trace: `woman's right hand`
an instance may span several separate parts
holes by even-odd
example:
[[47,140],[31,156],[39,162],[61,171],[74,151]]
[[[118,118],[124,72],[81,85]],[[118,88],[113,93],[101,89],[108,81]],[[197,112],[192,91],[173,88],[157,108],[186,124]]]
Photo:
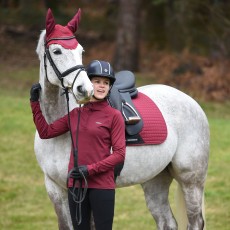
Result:
[[33,84],[30,91],[30,101],[35,102],[33,101],[37,101],[39,100],[39,96],[41,88],[41,87],[40,83],[35,83],[37,84]]

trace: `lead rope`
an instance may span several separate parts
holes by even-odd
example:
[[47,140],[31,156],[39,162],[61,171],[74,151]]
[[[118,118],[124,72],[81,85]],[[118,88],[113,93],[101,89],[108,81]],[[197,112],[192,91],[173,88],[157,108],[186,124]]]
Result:
[[[66,95],[67,107],[68,117],[68,121],[72,146],[74,158],[74,166],[69,172],[67,176],[67,189],[68,187],[70,193],[73,197],[73,199],[76,204],[76,220],[78,225],[80,225],[82,220],[81,203],[84,201],[86,194],[88,186],[88,183],[86,178],[82,172],[78,167],[78,139],[80,122],[81,110],[82,109],[79,109],[77,126],[76,135],[76,147],[74,144],[72,131],[70,118],[69,103],[69,97],[68,93],[69,93],[67,88],[64,89],[64,94]],[[75,173],[77,172],[81,173],[82,176],[84,181],[85,186],[83,189],[82,184],[82,179],[78,179],[74,178],[74,173]],[[68,182],[71,177],[73,180],[73,192],[68,186]],[[74,193],[77,188],[77,194]],[[79,185],[79,187],[76,186]],[[81,108],[81,104],[80,107]]]

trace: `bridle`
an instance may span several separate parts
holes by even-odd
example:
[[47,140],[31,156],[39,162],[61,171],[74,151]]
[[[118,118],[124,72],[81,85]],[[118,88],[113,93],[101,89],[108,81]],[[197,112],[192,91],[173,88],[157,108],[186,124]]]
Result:
[[[75,38],[75,36],[68,36],[70,37],[52,38],[45,42],[44,63],[45,73],[47,81],[49,81],[47,73],[47,67],[46,60],[48,59],[50,63],[50,64],[59,80],[60,80],[62,87],[66,96],[67,108],[68,117],[68,121],[70,129],[70,135],[71,139],[74,158],[74,168],[68,173],[67,180],[67,189],[68,187],[68,182],[70,178],[73,178],[74,182],[74,190],[75,188],[75,184],[79,183],[79,187],[77,195],[75,195],[74,191],[72,192],[70,191],[76,204],[76,221],[79,226],[82,220],[81,205],[81,204],[85,198],[88,186],[87,180],[86,179],[82,172],[79,171],[78,166],[78,138],[80,122],[80,116],[81,112],[79,109],[78,118],[77,128],[76,139],[76,145],[74,145],[74,143],[72,131],[70,118],[69,101],[69,88],[64,86],[63,79],[69,74],[77,70],[78,70],[73,82],[71,88],[72,89],[75,82],[81,71],[86,71],[84,66],[82,65],[77,65],[70,68],[61,73],[55,64],[51,56],[48,45],[47,45],[49,41],[56,40],[69,40]],[[84,179],[85,184],[85,188],[82,188],[82,180],[76,180],[73,175],[76,170],[78,170],[82,175]]]
[[63,79],[69,74],[77,70],[79,70],[76,75],[73,82],[72,86],[72,88],[74,84],[81,71],[85,71],[85,67],[82,65],[77,65],[70,68],[61,73],[55,64],[51,56],[48,45],[47,45],[50,41],[55,40],[69,40],[75,38],[75,36],[70,36],[68,37],[52,38],[45,42],[44,62],[44,66],[45,70],[46,79],[49,81],[47,73],[47,68],[46,59],[48,59],[56,75],[60,81],[63,88],[63,89],[67,89],[66,88],[63,83]]

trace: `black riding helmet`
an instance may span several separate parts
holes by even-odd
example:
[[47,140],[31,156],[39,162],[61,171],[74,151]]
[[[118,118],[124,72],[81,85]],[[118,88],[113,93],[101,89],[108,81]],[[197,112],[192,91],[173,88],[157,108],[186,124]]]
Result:
[[92,77],[97,76],[109,78],[110,82],[111,87],[114,83],[116,79],[115,80],[115,75],[112,67],[109,62],[98,60],[94,60],[90,62],[86,69],[87,71],[88,76],[91,81],[91,79]]

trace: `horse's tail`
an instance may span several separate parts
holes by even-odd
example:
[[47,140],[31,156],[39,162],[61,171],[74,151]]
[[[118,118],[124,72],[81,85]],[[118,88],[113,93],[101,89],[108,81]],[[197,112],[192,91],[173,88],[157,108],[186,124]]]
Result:
[[204,193],[203,191],[202,202],[202,214],[204,221],[204,230],[206,230],[206,224],[205,211],[205,198]]
[[[179,183],[177,183],[177,187],[175,195],[175,217],[177,221],[178,225],[178,230],[182,230],[187,229],[188,220],[186,210],[186,205],[183,192],[181,187]],[[205,223],[204,230],[206,229],[205,211],[205,204],[204,193],[203,191],[202,204],[202,215]]]
[[177,221],[178,225],[178,230],[182,230],[187,229],[188,221],[187,215],[186,212],[186,204],[184,199],[184,195],[183,194],[182,189],[179,183],[177,183],[177,187],[175,195],[175,217]]

